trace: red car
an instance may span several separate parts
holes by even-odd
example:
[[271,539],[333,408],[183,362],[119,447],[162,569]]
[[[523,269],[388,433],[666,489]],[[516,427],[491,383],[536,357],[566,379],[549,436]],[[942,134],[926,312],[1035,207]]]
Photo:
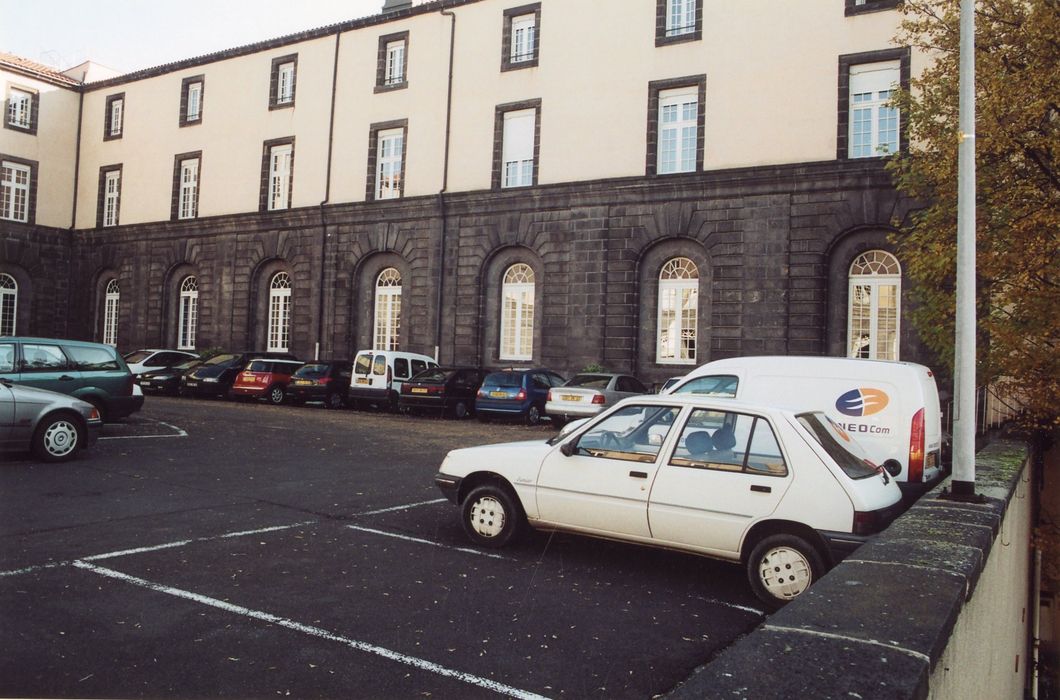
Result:
[[251,361],[244,370],[238,374],[229,393],[229,397],[234,399],[265,398],[271,403],[277,405],[283,403],[288,385],[292,376],[304,363],[297,361],[274,359],[257,359]]

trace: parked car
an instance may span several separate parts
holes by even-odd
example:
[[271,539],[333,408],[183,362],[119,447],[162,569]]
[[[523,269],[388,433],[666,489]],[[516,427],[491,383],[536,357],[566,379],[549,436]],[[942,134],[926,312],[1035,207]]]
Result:
[[537,424],[545,415],[545,407],[550,389],[564,384],[566,380],[557,373],[545,368],[522,369],[518,368],[508,368],[489,373],[484,379],[475,399],[475,411],[481,421],[486,422],[496,417],[517,417],[532,425]]
[[98,343],[60,339],[21,337],[0,337],[0,379],[7,379],[15,383],[48,390],[76,397],[96,407],[104,420],[120,419],[140,410],[144,401],[143,393],[134,391],[134,378],[124,361],[113,346]]
[[123,358],[134,375],[138,375],[144,372],[172,367],[188,361],[199,359],[199,355],[193,352],[163,349],[142,349],[125,354]]
[[325,408],[338,409],[345,405],[352,376],[352,363],[348,360],[328,360],[310,362],[304,365],[295,372],[287,386],[286,395],[287,400],[293,403],[322,402]]
[[289,382],[293,375],[302,365],[301,361],[265,358],[252,359],[243,370],[238,373],[228,394],[231,399],[265,399],[273,405],[283,404]]
[[137,382],[143,391],[149,393],[159,393],[171,396],[175,396],[181,394],[181,380],[182,376],[203,364],[200,359],[192,359],[177,365],[143,372],[137,376]]
[[527,525],[689,552],[745,565],[750,584],[759,599],[775,608],[801,594],[830,567],[887,526],[901,510],[901,493],[892,477],[869,460],[854,440],[822,412],[795,412],[764,405],[685,395],[644,396],[626,399],[572,433],[545,441],[530,441],[459,449],[449,452],[434,480],[446,497],[461,508],[461,525],[472,542],[485,547],[502,547],[520,535]]
[[403,412],[414,412],[429,411],[462,419],[471,415],[474,409],[476,393],[481,385],[484,373],[481,369],[462,367],[434,367],[421,372],[402,384],[398,407]]
[[287,352],[246,351],[235,353],[223,353],[210,358],[200,366],[184,374],[181,379],[181,390],[184,395],[200,397],[205,396],[226,396],[236,377],[252,360],[262,358],[275,359],[298,360],[295,356]]
[[75,457],[78,451],[91,445],[96,441],[102,425],[102,420],[98,409],[91,404],[67,395],[28,386],[14,384],[8,380],[0,379],[0,451],[30,451],[39,459],[51,462],[67,461]]
[[942,444],[941,412],[938,392],[932,370],[916,363],[828,357],[760,356],[732,358],[706,363],[688,374],[671,392],[729,397],[747,401],[760,401],[797,410],[822,410],[848,432],[854,434],[872,458],[889,469],[911,499],[932,487],[942,476],[941,452]]
[[548,394],[545,410],[555,426],[561,427],[569,420],[595,415],[622,399],[639,394],[649,393],[647,387],[636,378],[628,375],[609,373],[584,373],[576,375],[561,387],[551,389]]
[[354,362],[353,378],[348,394],[350,406],[356,408],[363,404],[372,404],[392,411],[397,409],[402,384],[413,376],[428,368],[438,366],[434,359],[428,356],[408,352],[376,350],[362,350],[357,353]]

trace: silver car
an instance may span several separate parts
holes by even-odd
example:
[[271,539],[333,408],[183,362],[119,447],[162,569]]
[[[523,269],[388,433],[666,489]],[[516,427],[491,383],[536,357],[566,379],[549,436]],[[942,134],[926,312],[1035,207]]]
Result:
[[545,410],[555,427],[561,427],[567,422],[573,419],[593,416],[623,399],[635,395],[648,393],[648,389],[636,378],[628,375],[609,373],[582,373],[574,376],[561,387],[554,387],[549,392]]
[[59,462],[72,459],[78,450],[95,442],[103,425],[98,409],[88,403],[67,395],[27,386],[13,384],[5,380],[0,380],[0,451],[32,451],[37,458],[50,462]]

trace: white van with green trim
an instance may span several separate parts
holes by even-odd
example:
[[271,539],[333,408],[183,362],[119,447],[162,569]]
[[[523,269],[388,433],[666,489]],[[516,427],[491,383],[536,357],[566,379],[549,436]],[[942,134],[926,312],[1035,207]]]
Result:
[[942,436],[940,403],[933,373],[928,367],[914,363],[813,356],[759,356],[726,359],[710,362],[695,369],[663,393],[689,393],[761,403],[797,410],[821,410],[857,439],[871,458],[888,468],[904,492],[920,493],[930,487],[942,476],[941,453]]
[[353,374],[348,393],[349,405],[355,408],[362,404],[373,404],[392,411],[396,410],[402,384],[423,370],[438,366],[434,359],[428,356],[409,352],[378,350],[362,350],[357,353],[353,363]]

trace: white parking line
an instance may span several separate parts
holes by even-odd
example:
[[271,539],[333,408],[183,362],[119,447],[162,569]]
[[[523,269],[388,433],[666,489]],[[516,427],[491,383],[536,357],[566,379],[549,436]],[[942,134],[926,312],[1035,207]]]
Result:
[[447,668],[433,662],[404,654],[375,645],[341,636],[320,628],[307,625],[269,613],[254,610],[184,590],[167,586],[82,561],[75,561],[73,566],[107,577],[246,617],[283,627],[298,632],[345,645],[351,648],[422,670],[483,688],[509,697],[535,700],[543,696],[471,674]]
[[177,426],[153,419],[144,419],[149,421],[170,428],[176,432],[172,434],[148,435],[132,435],[102,436],[97,439],[101,440],[128,439],[174,438],[188,437],[188,433]]
[[365,512],[357,515],[364,516],[374,515],[404,510],[424,505],[429,505],[444,502],[448,499],[442,498],[430,500],[386,508]]
[[454,546],[419,538],[353,525],[347,525],[348,528],[355,530],[399,539],[411,542],[433,546],[476,555],[504,560],[513,561],[509,557],[468,548]]

